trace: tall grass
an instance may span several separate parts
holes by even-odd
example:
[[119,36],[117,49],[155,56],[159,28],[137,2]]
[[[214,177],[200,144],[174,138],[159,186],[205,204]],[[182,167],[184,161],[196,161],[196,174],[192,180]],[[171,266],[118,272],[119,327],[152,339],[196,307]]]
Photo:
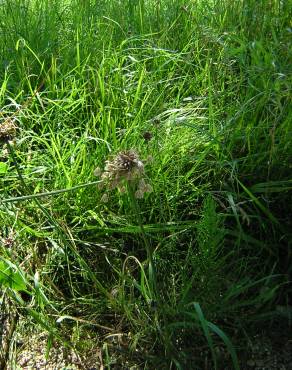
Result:
[[[239,332],[253,333],[252,323],[256,328],[268,325],[289,310],[288,286],[291,276],[291,144],[291,31],[292,1],[190,1],[115,1],[59,1],[7,0],[0,3],[1,124],[12,118],[19,128],[15,142],[2,143],[0,157],[0,213],[1,227],[0,266],[1,302],[13,302],[19,316],[47,330],[51,336],[74,348],[83,356],[90,349],[101,348],[104,366],[186,369],[217,368],[239,368],[236,348],[242,345]],[[104,203],[93,171],[115,153],[133,147],[143,159],[154,157],[144,173],[154,192],[136,201],[129,192],[109,191],[109,203]],[[226,356],[217,352],[220,345],[226,346]],[[11,344],[10,363],[16,360]],[[151,276],[149,261],[156,271]],[[115,335],[123,339],[113,343]]]

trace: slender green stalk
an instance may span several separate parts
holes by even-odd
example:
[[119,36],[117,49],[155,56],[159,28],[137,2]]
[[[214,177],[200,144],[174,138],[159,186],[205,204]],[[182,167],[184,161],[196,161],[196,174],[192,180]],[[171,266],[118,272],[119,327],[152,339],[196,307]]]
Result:
[[[0,259],[12,264],[8,270],[1,263],[0,278],[1,287],[19,270],[27,272],[27,286],[31,286],[31,301],[20,291],[21,281],[9,288],[18,307],[27,306],[16,332],[26,342],[29,318],[50,332],[50,339],[68,337],[78,349],[82,358],[94,353],[97,341],[103,349],[96,364],[110,368],[114,363],[127,368],[212,368],[212,354],[217,356],[217,343],[223,341],[230,356],[223,365],[217,357],[217,368],[238,367],[235,347],[250,349],[242,334],[252,338],[263,328],[272,328],[276,321],[288,329],[291,319],[289,312],[291,257],[291,111],[292,64],[290,60],[292,7],[289,0],[236,1],[130,0],[125,1],[65,0],[0,0],[0,128]],[[88,182],[93,170],[113,154],[135,147],[143,155],[149,152],[156,159],[151,172],[151,185],[155,191],[141,201],[135,198],[134,189],[130,189],[127,200],[106,188],[108,202],[103,204],[99,181]],[[5,145],[5,140],[17,131],[16,146]],[[210,352],[203,358],[197,355],[209,344]],[[42,304],[41,288],[48,302]],[[158,306],[149,304],[149,300],[158,300]]]
[[[68,246],[71,251],[76,255],[82,267],[88,272],[100,291],[107,297],[111,298],[110,294],[107,291],[91,271],[84,259],[80,256],[76,250],[74,245],[70,241],[62,227],[59,224],[51,215],[47,209],[40,203],[39,198],[32,198],[41,211],[42,211],[48,220],[54,226],[60,237],[66,246]],[[7,145],[18,175],[20,181],[23,187],[24,191],[29,192],[29,189],[25,182],[23,177],[19,166],[17,160],[13,146],[7,141]]]
[[51,196],[59,194],[73,191],[95,185],[99,185],[100,181],[92,181],[94,182],[90,182],[82,184],[77,185],[67,189],[62,189],[56,190],[49,192],[45,192],[29,195],[7,198],[2,200],[2,203],[6,203],[22,201],[31,199],[44,197]]
[[131,183],[130,185],[129,183],[128,187],[131,203],[135,212],[136,217],[137,215],[138,224],[140,228],[142,237],[143,239],[147,254],[148,264],[149,282],[150,282],[153,294],[155,301],[158,297],[157,286],[156,276],[155,265],[153,258],[153,250],[151,246],[150,242],[144,228],[142,219],[141,214],[141,210],[138,203],[136,198],[135,197],[135,192]]

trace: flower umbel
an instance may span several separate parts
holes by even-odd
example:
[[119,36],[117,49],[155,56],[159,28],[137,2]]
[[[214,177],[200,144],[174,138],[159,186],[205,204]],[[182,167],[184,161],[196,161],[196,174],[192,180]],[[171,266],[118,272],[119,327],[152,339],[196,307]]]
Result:
[[138,188],[135,193],[135,197],[139,199],[142,199],[144,197],[144,193],[151,193],[153,190],[150,184],[146,183],[143,177],[139,182],[138,187]]
[[[124,181],[122,180],[130,181],[135,179],[141,177],[144,172],[144,166],[143,162],[139,158],[137,152],[133,150],[119,152],[116,156],[111,159],[106,161],[105,164],[104,172],[101,173],[101,177],[103,185],[107,186],[111,189],[118,187]],[[98,170],[94,171],[98,173]]]
[[13,139],[16,135],[17,126],[15,124],[12,119],[7,119],[9,120],[6,120],[2,123],[0,123],[0,141],[7,141]]
[[143,198],[144,193],[152,191],[151,185],[145,183],[145,181],[143,177],[144,173],[144,163],[139,157],[138,153],[135,150],[131,149],[130,150],[122,151],[118,153],[113,157],[105,162],[105,167],[103,172],[100,168],[95,168],[94,174],[101,177],[101,188],[107,187],[110,189],[118,188],[123,194],[125,191],[125,182],[133,184],[139,179],[137,198]]

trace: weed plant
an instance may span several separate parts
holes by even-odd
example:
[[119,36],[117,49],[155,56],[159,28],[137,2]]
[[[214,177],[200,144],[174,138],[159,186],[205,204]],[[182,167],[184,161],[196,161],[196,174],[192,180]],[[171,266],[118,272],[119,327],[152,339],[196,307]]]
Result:
[[[9,302],[23,321],[49,333],[48,350],[53,340],[62,341],[64,346],[72,347],[83,357],[100,348],[103,365],[107,368],[175,369],[230,368],[239,369],[244,343],[242,336],[251,337],[255,331],[271,326],[277,320],[291,321],[290,281],[291,277],[291,168],[292,4],[290,0],[202,1],[158,0],[97,1],[89,0],[6,0],[0,2],[0,137],[1,141],[0,164],[0,261],[1,309]],[[142,160],[152,157],[142,174],[153,191],[136,198],[131,184],[125,189],[108,188],[106,204],[94,170],[119,153],[134,150]],[[11,337],[9,354],[4,359],[14,368],[17,353]],[[11,121],[14,128],[4,133]]]

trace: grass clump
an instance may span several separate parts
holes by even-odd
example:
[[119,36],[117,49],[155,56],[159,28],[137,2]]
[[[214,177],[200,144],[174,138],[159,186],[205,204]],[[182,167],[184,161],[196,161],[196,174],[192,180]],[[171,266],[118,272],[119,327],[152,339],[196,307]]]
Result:
[[0,115],[0,222],[1,226],[0,255],[1,304],[3,312],[13,306],[12,334],[0,337],[4,348],[1,365],[15,368],[22,354],[17,341],[27,323],[48,334],[48,354],[56,341],[77,355],[77,366],[159,369],[239,368],[246,358],[243,349],[255,333],[261,330],[273,330],[275,323],[289,323],[291,308],[289,299],[291,272],[291,148],[289,137],[291,130],[291,11],[287,1],[202,1],[186,3],[166,0],[156,2],[146,1],[39,1],[4,1],[0,5],[1,58]]

